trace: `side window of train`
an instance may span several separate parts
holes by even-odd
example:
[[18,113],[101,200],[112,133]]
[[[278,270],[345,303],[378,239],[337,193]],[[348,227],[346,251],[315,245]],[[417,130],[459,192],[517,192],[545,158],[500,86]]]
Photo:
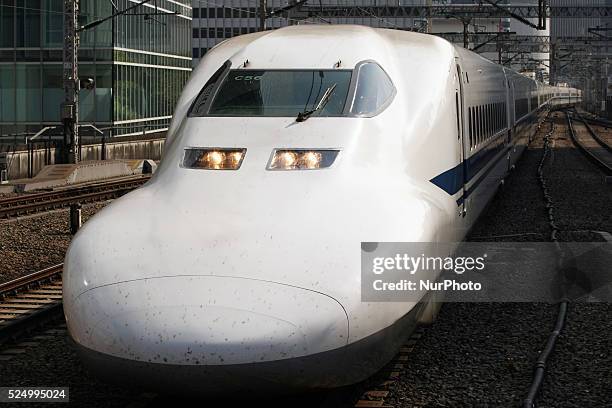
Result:
[[494,124],[493,117],[493,106],[494,105],[490,104],[488,106],[488,135],[489,137],[492,135],[493,131],[493,122]]
[[505,102],[503,102],[502,113],[503,111],[503,127],[505,128],[508,126],[507,121],[507,114],[508,116],[507,107],[507,103]]
[[483,140],[485,126],[484,125],[484,105],[480,105],[482,106],[479,106],[479,123],[480,121],[479,136],[478,141],[480,144]]
[[498,101],[498,103],[496,103],[496,133],[500,130],[501,126],[501,105]]
[[474,146],[478,146],[478,143],[480,143],[480,131],[482,123],[480,121],[480,106],[477,106],[474,108],[476,111],[474,115],[474,119],[476,120],[476,136],[474,139]]
[[488,139],[488,137],[490,133],[490,122],[491,124],[490,115],[490,104],[486,104],[488,105],[485,105],[485,112],[486,124],[486,128],[485,139]]
[[474,134],[473,123],[474,123],[473,118],[473,108],[469,106],[468,111],[469,131],[469,138],[470,148],[474,147],[473,146],[473,138]]
[[207,102],[211,94],[215,88],[220,79],[223,75],[231,66],[231,62],[227,61],[213,74],[203,87],[195,101],[191,107],[189,112],[189,116],[203,116],[206,112]]
[[493,133],[496,134],[499,128],[499,103],[496,102],[493,106],[494,108],[494,129]]
[[353,115],[364,117],[373,117],[385,109],[391,102],[396,93],[396,90],[391,80],[387,74],[377,63],[368,61],[357,64],[357,78],[355,88],[355,94],[349,112]]
[[478,133],[477,144],[480,144],[482,140],[483,131],[484,129],[484,125],[483,106],[479,106],[478,109],[478,120],[479,126]]
[[490,137],[492,133],[492,126],[493,122],[492,113],[492,105],[488,103],[487,108],[488,113],[487,115],[488,121],[487,136]]
[[483,106],[483,141],[487,139],[488,131],[488,121],[489,123],[488,116],[488,105],[486,104],[484,105]]
[[492,118],[491,117],[491,104],[487,104],[486,108],[487,112],[487,116],[486,114],[487,120],[487,134],[486,132],[487,139],[490,137],[491,133]]
[[495,104],[492,104],[492,122],[493,120],[492,129],[492,135],[496,133],[497,129],[497,123],[498,119],[497,110],[497,103],[493,103]]

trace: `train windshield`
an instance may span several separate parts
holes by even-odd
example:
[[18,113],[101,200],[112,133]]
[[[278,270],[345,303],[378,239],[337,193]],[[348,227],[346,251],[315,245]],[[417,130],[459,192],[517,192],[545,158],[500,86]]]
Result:
[[[302,112],[312,111],[319,107],[314,116],[343,116],[351,81],[352,70],[244,70],[230,70],[216,93],[208,111],[208,115],[215,116],[259,116],[282,117],[296,116]],[[319,104],[325,94],[326,100],[324,104]]]
[[378,115],[391,103],[396,93],[393,83],[385,71],[375,61],[364,61],[357,64],[354,70],[258,70],[230,69],[231,63],[228,61],[215,72],[206,83],[190,109],[189,116],[196,117],[209,116],[246,117],[296,117],[296,121],[301,122],[311,116],[328,117],[348,116],[369,118]]

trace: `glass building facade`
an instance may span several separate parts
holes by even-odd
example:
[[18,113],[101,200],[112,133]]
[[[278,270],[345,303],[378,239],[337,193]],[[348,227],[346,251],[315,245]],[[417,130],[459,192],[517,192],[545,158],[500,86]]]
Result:
[[[177,99],[191,72],[191,8],[189,0],[154,0],[133,10],[130,15],[122,15],[80,34],[79,78],[94,78],[94,89],[81,89],[79,96],[79,123],[92,124],[99,128],[112,128],[112,136],[156,131],[167,128]],[[60,106],[64,97],[62,82],[63,0],[0,0],[0,135],[33,134],[45,126],[51,126],[60,124]],[[80,0],[80,25],[85,24],[110,15],[138,3],[134,0],[115,0],[116,10],[110,0]]]

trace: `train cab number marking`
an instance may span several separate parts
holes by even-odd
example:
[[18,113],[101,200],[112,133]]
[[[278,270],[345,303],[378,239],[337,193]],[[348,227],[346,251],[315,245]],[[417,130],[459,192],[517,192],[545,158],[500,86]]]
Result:
[[257,76],[249,75],[237,75],[239,76],[235,76],[234,79],[236,81],[257,81],[261,80],[261,75]]

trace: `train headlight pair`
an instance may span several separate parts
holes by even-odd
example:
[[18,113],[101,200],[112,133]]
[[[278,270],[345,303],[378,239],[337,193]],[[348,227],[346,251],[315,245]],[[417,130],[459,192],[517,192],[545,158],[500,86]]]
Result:
[[189,168],[216,170],[236,170],[240,168],[247,149],[216,148],[189,148],[185,150],[183,166]]
[[[331,166],[337,157],[339,150],[329,149],[274,149],[267,167],[268,170],[313,170],[327,168]],[[242,148],[186,148],[183,161],[183,167],[197,169],[220,170],[239,170],[246,153],[246,149]]]
[[322,149],[276,149],[273,153],[272,157],[267,168],[270,170],[312,170],[326,168],[331,166],[335,160],[339,152],[338,150]]

